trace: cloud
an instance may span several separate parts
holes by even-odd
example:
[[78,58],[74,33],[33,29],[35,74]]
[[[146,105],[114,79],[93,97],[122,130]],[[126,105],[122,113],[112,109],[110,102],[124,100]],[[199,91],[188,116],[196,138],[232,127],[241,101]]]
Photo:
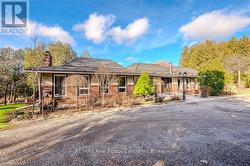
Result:
[[226,13],[221,10],[216,10],[218,11],[213,11],[199,16],[189,23],[185,25],[184,25],[178,30],[183,34],[184,38],[189,39],[201,40],[210,39],[219,40],[234,34],[236,32],[249,25],[250,25],[250,18],[242,15],[243,14],[234,12],[228,13]]
[[41,23],[36,22],[32,21],[29,21],[28,24],[28,28],[27,35],[31,36],[29,35],[33,34],[38,35],[40,37],[44,37],[48,38],[53,41],[59,41],[64,43],[71,44],[73,45],[75,42],[74,40],[67,31],[63,30],[63,28],[59,26],[47,26]]
[[95,43],[102,43],[106,38],[108,30],[115,20],[115,17],[112,15],[105,15],[107,16],[102,15],[98,15],[95,13],[90,15],[87,21],[81,24],[77,24],[73,26],[73,29],[76,31],[84,32],[85,37],[89,40],[93,41]]
[[200,42],[196,41],[185,41],[183,42],[181,47],[183,48],[184,47],[192,47],[192,46],[197,44]]
[[119,62],[117,63],[123,66],[123,62]]
[[20,48],[13,45],[7,44],[2,47],[4,48],[11,48],[15,50],[18,50]]
[[135,41],[142,36],[147,33],[148,30],[150,25],[149,26],[149,21],[148,19],[144,17],[136,20],[128,25],[127,27],[123,29],[119,26],[115,27],[110,30],[110,34],[114,41],[120,44],[121,43],[129,43]]
[[143,50],[148,50],[165,46],[169,44],[177,43],[176,42],[179,37],[179,34],[176,35],[168,32],[161,29],[157,29],[156,31],[151,31],[151,34],[147,36],[138,42],[137,43],[137,44],[133,46],[133,47],[137,53]]
[[139,59],[135,57],[131,56],[130,56],[125,59],[125,60],[129,62],[137,62]]
[[140,18],[129,24],[123,29],[122,30],[121,26],[112,27],[112,25],[115,21],[115,16],[113,15],[99,15],[95,13],[88,16],[90,17],[84,22],[73,26],[73,30],[80,32],[83,32],[85,37],[89,40],[97,44],[103,43],[106,39],[110,38],[114,40],[115,42],[120,44],[123,43],[131,43],[135,41],[145,34],[146,34],[149,28],[149,19],[145,18]]

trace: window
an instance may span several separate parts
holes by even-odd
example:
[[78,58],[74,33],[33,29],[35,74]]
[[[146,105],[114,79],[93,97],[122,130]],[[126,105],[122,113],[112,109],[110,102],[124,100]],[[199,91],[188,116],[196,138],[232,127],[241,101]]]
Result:
[[190,84],[189,83],[189,78],[186,78],[186,85]]
[[100,92],[101,94],[105,94],[109,93],[109,83],[107,79],[105,79],[101,81],[100,86]]
[[172,82],[172,78],[165,78],[161,79],[163,80],[165,85],[171,84]]
[[126,77],[124,76],[119,76],[118,79],[118,92],[123,93],[127,92],[126,91]]
[[178,79],[178,90],[180,90],[181,86],[180,88],[181,81],[182,80]]
[[80,82],[80,85],[78,91],[78,95],[80,96],[84,95],[88,95],[89,93],[89,76],[81,76],[83,77]]
[[55,87],[54,92],[55,96],[62,96],[66,95],[66,91],[65,84],[66,76],[64,75],[55,75],[54,78],[54,83]]

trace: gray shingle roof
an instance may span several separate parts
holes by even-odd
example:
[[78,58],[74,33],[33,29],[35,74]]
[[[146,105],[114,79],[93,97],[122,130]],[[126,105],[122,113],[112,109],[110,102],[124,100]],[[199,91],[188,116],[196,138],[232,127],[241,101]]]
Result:
[[196,75],[199,73],[197,71],[191,68],[183,67],[179,67],[173,66],[172,70],[174,71],[172,72],[179,73],[187,72],[189,74]]
[[137,64],[133,64],[127,67],[127,69],[131,71],[132,72],[136,72],[141,74],[142,72],[146,72],[151,76],[163,76],[161,77],[167,76],[165,77],[171,76],[175,76],[171,73],[170,73],[169,69],[158,64],[153,64],[139,63],[135,63]]
[[137,64],[133,64],[127,67],[127,69],[133,72],[140,72],[138,73],[146,72],[151,76],[171,77],[178,77],[180,72],[183,73],[183,72],[187,72],[188,76],[196,76],[198,72],[190,68],[179,67],[173,66],[172,68],[172,72],[170,72],[170,66],[165,66],[158,64],[153,64],[139,63],[135,63]]
[[132,72],[131,72],[122,66],[115,62],[111,60],[100,59],[92,58],[77,58],[61,66],[57,66],[43,67],[30,68],[26,69],[27,72],[31,72],[33,71],[43,73],[82,73],[82,72],[90,74],[94,73],[101,67],[107,67],[111,73],[124,74],[129,74],[127,75],[133,74],[137,74]]
[[172,74],[170,71],[170,67],[159,65],[161,64],[153,64],[139,63],[133,64],[125,68],[119,64],[111,60],[102,59],[90,58],[77,58],[63,65],[59,66],[42,67],[30,68],[26,69],[27,72],[51,73],[82,73],[91,74],[95,73],[98,69],[98,68],[103,67],[108,68],[108,70],[112,73],[114,73],[122,75],[139,75],[143,72],[147,72],[150,76],[171,77],[178,77],[179,73],[180,72],[184,73],[184,71],[188,73],[188,76],[196,76],[198,72],[194,70],[189,68],[179,67],[173,66],[172,70],[173,70]]

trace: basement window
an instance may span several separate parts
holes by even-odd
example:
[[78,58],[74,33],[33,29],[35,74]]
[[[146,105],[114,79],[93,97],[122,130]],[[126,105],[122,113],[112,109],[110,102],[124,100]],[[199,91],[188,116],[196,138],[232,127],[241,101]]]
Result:
[[126,91],[126,77],[124,76],[119,76],[118,79],[118,92],[123,93],[127,92]]

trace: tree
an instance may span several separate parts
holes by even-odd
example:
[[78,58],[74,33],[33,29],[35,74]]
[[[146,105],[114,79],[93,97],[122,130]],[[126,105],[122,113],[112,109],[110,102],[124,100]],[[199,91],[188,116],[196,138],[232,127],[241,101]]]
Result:
[[224,72],[218,71],[206,71],[204,72],[200,72],[198,77],[199,79],[200,85],[204,84],[207,90],[208,94],[212,96],[216,96],[220,95],[224,88],[225,83]]
[[241,88],[241,72],[247,71],[249,66],[250,66],[250,57],[248,57],[240,55],[232,55],[228,57],[225,60],[225,66],[227,70],[233,73],[237,73],[237,83],[239,88]]
[[1,48],[0,51],[0,78],[2,83],[1,84],[1,88],[3,91],[4,100],[5,106],[7,103],[7,97],[9,97],[9,102],[11,102],[11,103],[16,101],[17,93],[19,84],[25,79],[24,75],[22,71],[23,67],[23,57],[24,51],[21,49],[13,50],[15,49],[9,48]]
[[6,106],[7,102],[7,98],[9,86],[11,83],[12,75],[13,63],[12,63],[14,51],[12,48],[1,48],[0,51],[0,62],[1,60],[0,67],[0,76],[2,81],[1,85],[4,91],[4,103]]
[[53,65],[61,65],[66,63],[75,58],[76,58],[76,54],[73,50],[71,46],[69,44],[65,44],[61,42],[55,42],[57,43],[53,43],[48,45],[48,49],[51,53],[53,60],[52,58]]
[[[31,41],[32,39],[31,43],[32,43],[34,47],[26,49],[24,57],[24,68],[35,67],[37,67],[42,66],[42,62],[44,54],[44,52],[46,49],[46,45],[41,43],[39,44],[36,43],[37,41],[35,38],[33,42],[32,38]],[[36,101],[35,96],[38,88],[38,84],[39,78],[38,74],[34,73],[28,73],[27,76],[27,84],[31,86],[32,86],[33,93],[32,97],[33,111],[33,116],[34,114],[35,103]]]
[[144,73],[142,73],[137,82],[134,89],[133,94],[135,96],[141,96],[146,97],[144,96],[149,96],[153,95],[155,91],[155,87],[154,87],[152,82],[149,76],[145,71]]
[[111,82],[115,80],[115,75],[113,73],[112,74],[108,68],[103,66],[104,67],[99,67],[95,73],[95,77],[96,81],[100,84],[100,89],[102,96],[102,106],[104,106],[105,102],[105,95],[108,91],[109,87],[111,83]]
[[[31,41],[32,47],[25,50],[24,61],[24,68],[34,67],[38,67],[42,66],[43,58],[45,50],[48,48],[52,55],[53,61],[53,65],[61,65],[75,58],[76,55],[72,49],[70,45],[61,43],[62,42],[52,43],[48,45],[48,46],[42,43],[37,43],[38,39],[34,34],[30,39]],[[35,95],[37,91],[38,87],[38,81],[39,75],[35,73],[29,73],[31,74],[27,74],[28,82],[29,85],[32,85],[33,89],[33,105],[34,107],[35,99]]]
[[[244,36],[239,39],[235,38],[232,38],[231,40],[220,42],[210,41],[208,40],[191,46],[187,46],[183,48],[180,60],[180,65],[184,67],[190,67],[200,72],[204,72],[208,70],[220,71],[225,73],[224,78],[225,76],[225,84],[230,84],[238,81],[239,76],[238,78],[239,73],[235,72],[233,72],[226,67],[228,65],[225,65],[225,61],[231,61],[229,60],[231,56],[239,55],[239,57],[243,57],[245,59],[250,59],[250,38],[245,36]],[[246,71],[241,71],[242,76],[243,75],[248,75]],[[247,79],[244,80],[247,81]],[[241,59],[243,58],[238,58]]]
[[[83,86],[88,84],[88,81],[81,75],[71,75],[67,77],[67,81],[66,82],[68,86],[72,86],[76,88],[77,90],[76,101],[77,107],[76,105],[78,111],[79,105],[79,87]],[[85,105],[87,106],[86,102]]]

